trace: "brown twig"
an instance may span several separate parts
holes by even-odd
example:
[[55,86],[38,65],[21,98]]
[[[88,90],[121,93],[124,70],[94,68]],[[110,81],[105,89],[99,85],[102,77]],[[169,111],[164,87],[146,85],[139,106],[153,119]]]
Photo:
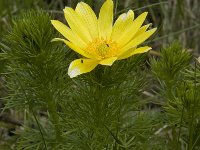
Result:
[[19,126],[22,126],[22,122],[17,120],[15,120],[12,118],[10,118],[12,117],[8,115],[10,114],[4,113],[0,115],[0,121],[2,121],[6,123],[8,123]]

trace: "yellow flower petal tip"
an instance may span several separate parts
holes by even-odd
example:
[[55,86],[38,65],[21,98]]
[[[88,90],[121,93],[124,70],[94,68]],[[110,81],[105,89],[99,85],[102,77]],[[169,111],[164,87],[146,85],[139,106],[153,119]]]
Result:
[[68,75],[72,78],[85,73],[92,71],[98,64],[110,66],[117,60],[125,59],[132,56],[136,54],[144,53],[150,50],[152,48],[147,46],[139,47],[139,45],[148,39],[158,28],[154,28],[149,30],[148,29],[151,24],[143,25],[144,21],[147,16],[148,12],[145,12],[135,18],[134,12],[130,9],[127,13],[123,13],[113,24],[113,10],[114,5],[112,0],[105,0],[105,1],[101,8],[99,15],[96,15],[92,9],[89,5],[83,2],[79,2],[76,7],[75,10],[69,7],[66,7],[63,9],[66,20],[69,26],[65,25],[57,20],[50,20],[55,29],[63,35],[65,39],[55,38],[51,41],[62,41],[73,50],[83,56],[85,58],[73,60],[69,67],[68,71]]
[[69,78],[73,78],[81,74],[86,73],[91,71],[98,65],[98,61],[97,60],[89,59],[81,58],[83,59],[77,59],[71,62],[71,63],[68,69],[68,75],[71,77]]

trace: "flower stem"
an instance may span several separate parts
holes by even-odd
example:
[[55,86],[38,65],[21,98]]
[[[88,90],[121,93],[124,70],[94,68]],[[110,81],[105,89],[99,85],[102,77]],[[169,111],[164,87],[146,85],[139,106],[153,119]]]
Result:
[[33,115],[39,129],[40,133],[42,137],[43,142],[45,147],[45,150],[48,150],[47,147],[44,137],[41,127],[41,125],[40,125],[38,120],[35,114],[35,113],[32,108],[30,109]]
[[48,110],[50,114],[51,119],[52,117],[52,123],[53,121],[56,137],[57,141],[61,141],[62,139],[61,135],[62,133],[62,132],[59,125],[59,117],[56,110],[56,105],[54,101],[52,100],[53,101],[49,101],[48,106]]

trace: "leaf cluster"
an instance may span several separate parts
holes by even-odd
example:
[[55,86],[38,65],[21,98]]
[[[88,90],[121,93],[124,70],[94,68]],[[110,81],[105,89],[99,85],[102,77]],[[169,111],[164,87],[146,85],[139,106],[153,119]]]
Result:
[[155,76],[160,84],[160,95],[164,100],[162,107],[166,116],[165,120],[171,129],[172,131],[172,139],[171,146],[177,149],[181,149],[181,147],[185,149],[199,149],[199,132],[200,102],[199,98],[200,96],[198,91],[199,87],[198,82],[198,76],[195,76],[198,72],[196,67],[189,63],[191,60],[191,54],[185,50],[184,50],[179,44],[175,43],[171,46],[161,51],[161,55],[160,60],[153,59],[151,62],[152,69]]

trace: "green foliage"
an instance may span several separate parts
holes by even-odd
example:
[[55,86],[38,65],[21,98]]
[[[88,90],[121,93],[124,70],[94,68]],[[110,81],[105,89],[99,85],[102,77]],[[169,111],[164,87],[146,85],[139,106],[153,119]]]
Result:
[[153,73],[157,79],[161,87],[156,87],[160,90],[162,90],[162,97],[166,97],[164,98],[167,99],[167,97],[172,96],[173,93],[175,89],[180,83],[184,81],[184,76],[182,72],[188,67],[189,67],[189,63],[191,59],[191,54],[182,48],[179,44],[175,42],[171,46],[162,49],[160,54],[160,58],[159,60],[155,59],[152,59],[151,62],[151,66]]
[[172,128],[172,137],[171,137],[174,142],[171,142],[173,146],[177,149],[186,149],[190,150],[195,149],[199,149],[199,135],[200,103],[200,96],[198,91],[199,87],[197,83],[198,79],[196,75],[198,72],[198,68],[193,69],[194,67],[188,64],[191,59],[191,55],[186,51],[181,48],[179,44],[176,43],[168,48],[162,50],[160,60],[152,59],[151,63],[154,74],[156,78],[158,78],[162,91],[161,95],[165,101],[163,105],[164,110],[166,114],[166,120]]
[[[135,75],[139,73],[139,64],[144,57],[137,56],[127,61],[115,63],[112,67],[105,67],[99,66],[95,71],[76,79],[73,79],[74,85],[71,89],[70,96],[71,100],[62,102],[61,107],[63,111],[62,118],[68,116],[65,120],[65,124],[69,124],[70,130],[74,131],[74,146],[75,147],[83,149],[103,149],[106,147],[112,148],[121,146],[124,147],[126,142],[125,140],[123,144],[123,138],[130,138],[131,139],[133,135],[129,135],[129,130],[125,129],[129,126],[132,126],[133,123],[132,118],[140,108],[140,102],[138,97],[140,97],[141,90],[144,85],[144,78]],[[82,141],[80,145],[76,141]],[[127,114],[133,114],[130,116]],[[73,130],[76,129],[77,131]]]
[[[185,141],[187,145],[186,144],[185,149],[196,149],[200,148],[199,124],[200,114],[200,96],[198,91],[198,87],[194,84],[183,82],[176,90],[175,94],[172,99],[169,99],[167,103],[164,107],[167,114],[169,120],[171,124],[175,124],[178,126],[177,131],[177,135],[174,137],[178,140],[176,141],[181,143],[182,139],[183,140]],[[179,146],[177,143],[177,148],[179,148]]]
[[[56,45],[51,44],[50,42],[53,37],[53,32],[51,28],[50,19],[47,14],[31,11],[33,12],[26,12],[18,19],[14,22],[14,26],[12,30],[6,39],[6,44],[10,47],[2,55],[3,59],[7,60],[7,73],[8,82],[7,84],[10,90],[14,92],[11,97],[19,103],[13,103],[23,109],[27,103],[37,103],[41,105],[47,101],[52,101],[44,95],[54,96],[56,93],[56,97],[54,99],[58,96],[60,92],[57,86],[62,86],[60,82],[61,75],[66,74],[63,70],[66,66],[64,59],[65,54],[64,50]],[[12,106],[13,101],[11,100],[8,107]],[[25,91],[26,95],[23,95]]]
[[[67,99],[63,93],[67,93],[67,88],[69,84],[66,74],[67,61],[65,59],[65,55],[67,52],[63,47],[56,44],[50,42],[55,35],[50,23],[50,18],[47,14],[40,11],[30,11],[28,12],[24,12],[19,18],[14,21],[13,29],[11,30],[9,34],[6,38],[5,43],[9,48],[4,51],[1,56],[7,63],[6,68],[6,81],[9,94],[6,100],[6,104],[5,108],[9,108],[14,107],[21,111],[25,110],[31,113],[35,116],[35,121],[37,118],[35,112],[36,109],[47,109],[50,115],[50,119],[55,125],[55,132],[56,138],[61,137],[60,133],[61,131],[57,124],[59,118],[58,117],[56,112],[57,110],[57,101],[60,101],[62,99]],[[28,133],[31,137],[32,132]]]
[[[180,72],[188,66],[191,58],[191,55],[185,50],[177,43],[175,43],[168,47],[161,50],[160,59],[158,62],[156,59],[152,59],[151,65],[153,73],[155,74],[158,79],[163,81],[170,85],[170,83],[171,81],[173,85],[176,82],[174,81],[181,80],[182,76]],[[170,82],[168,83],[166,82]]]

